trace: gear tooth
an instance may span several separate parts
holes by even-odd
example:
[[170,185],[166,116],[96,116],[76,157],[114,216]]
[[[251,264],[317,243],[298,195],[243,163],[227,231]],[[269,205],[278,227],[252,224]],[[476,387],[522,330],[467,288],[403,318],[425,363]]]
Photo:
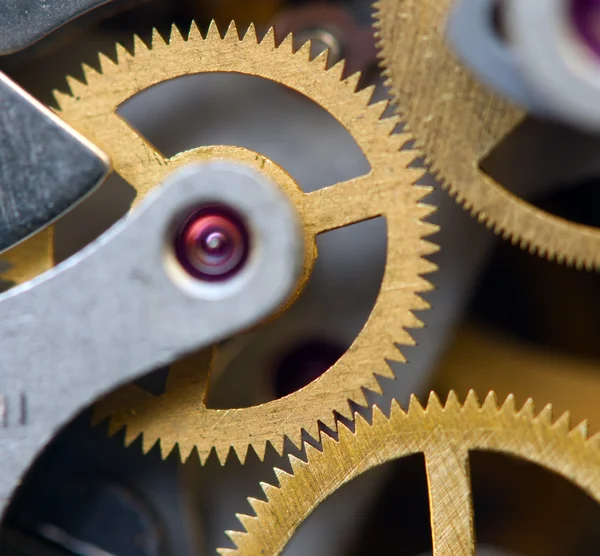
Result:
[[[281,435],[271,439],[267,444],[267,442],[261,443],[261,449],[260,453],[256,452],[261,462],[265,460],[267,447],[269,443],[280,457],[284,452],[285,436]],[[298,446],[298,442],[293,439],[289,439],[294,445]]]
[[102,76],[97,72],[95,68],[83,62],[82,67],[83,74],[88,87],[89,86],[98,81]]
[[[120,43],[116,43],[115,47],[116,49],[116,54],[117,64],[121,64],[127,60],[130,60],[132,57],[125,47],[125,46]],[[154,36],[153,38],[153,47],[154,45]]]
[[460,411],[462,410],[462,406],[457,394],[454,390],[450,390],[448,394],[444,408],[446,410],[451,410]]
[[165,47],[167,44],[162,36],[159,32],[157,28],[153,28],[151,38],[151,46],[152,50],[157,50]]
[[[216,553],[222,556],[234,556],[239,553],[237,549],[223,548],[218,548]],[[242,539],[238,539],[240,542],[236,542],[232,535],[240,532],[230,531],[226,531],[225,533],[237,547],[238,547]]]
[[498,405],[498,401],[496,393],[494,391],[490,391],[487,395],[482,405],[482,411],[486,413],[491,413],[496,414],[499,408]]
[[58,112],[62,111],[63,107],[67,104],[73,99],[72,95],[65,93],[55,89],[52,93],[55,103],[58,108]]
[[278,46],[278,50],[285,51],[285,52],[294,53],[294,38],[292,33],[288,33]]
[[329,69],[328,72],[339,79],[341,82],[345,69],[345,62],[344,60],[340,60]]
[[248,27],[242,39],[242,41],[249,41],[254,44],[258,43],[258,36],[256,28],[254,22],[251,22]]
[[[366,427],[369,430],[371,426],[365,417],[360,413],[355,413],[355,424],[356,430],[355,434],[358,434],[359,430],[361,430]],[[378,405],[373,405],[373,415],[376,411],[381,414],[382,412]],[[349,428],[342,423],[340,423],[339,428],[340,431],[344,429],[353,432]]]
[[[399,415],[405,416],[406,414],[399,401],[395,398],[394,398],[391,403],[390,416],[390,421],[394,418]],[[378,410],[381,412],[381,409]],[[377,407],[379,406],[374,406]]]
[[[463,406],[463,410],[470,411],[480,411],[481,407],[477,394],[472,388],[468,393]],[[487,402],[487,396],[486,399]]]
[[596,432],[588,441],[588,444],[590,444],[592,449],[596,450],[600,450],[600,432]]
[[[270,500],[280,489],[282,485],[284,485],[291,480],[296,471],[302,467],[300,464],[299,467],[292,467],[292,474],[280,468],[276,467],[273,470],[275,474],[277,482],[280,486],[273,485],[269,483],[263,482],[260,483],[261,488],[264,493],[266,498]],[[305,464],[302,460],[298,460],[301,464]]]
[[426,412],[418,399],[415,394],[411,394],[409,403],[408,412],[408,416],[415,416],[422,415]]
[[[152,449],[159,442],[158,438],[157,438],[147,433],[135,431],[131,431],[133,433],[130,437],[129,435],[131,427],[127,427],[126,432],[125,446],[128,447],[135,441],[139,438],[141,438],[141,446],[143,454],[148,454]],[[162,446],[161,451],[162,453]]]
[[[98,56],[99,65],[101,74],[105,75],[115,68],[116,66],[115,62],[110,57],[103,53],[99,51]],[[145,44],[144,46],[147,51],[147,47]]]
[[188,40],[198,39],[198,38],[202,39],[202,35],[196,21],[194,19],[191,24],[190,29],[188,35]]
[[[389,118],[379,119],[379,124],[380,133],[384,136],[392,136],[400,121],[394,117]],[[412,183],[420,179],[423,173],[421,170],[416,170],[414,180],[413,178]],[[404,152],[397,153],[396,151],[395,156],[402,159]],[[405,168],[403,170],[410,174],[410,169],[406,168],[407,164],[404,164]],[[408,163],[412,162],[412,157],[410,157]]]
[[[236,517],[239,521],[246,531],[250,530],[257,520],[257,517],[251,516],[244,514],[236,514]],[[234,543],[239,544],[234,540],[232,539]]]
[[261,511],[262,511],[268,507],[268,503],[266,501],[253,497],[248,497],[248,501],[250,505],[256,514],[257,514]]
[[[402,346],[394,345],[392,347],[392,352],[382,360],[378,361],[376,366],[373,370],[373,374],[377,376],[394,380],[396,376],[394,371],[390,365],[390,362],[402,363],[406,363],[406,359],[401,349]],[[374,381],[373,384],[369,385],[369,390],[379,395],[383,395],[383,389],[379,381]],[[360,400],[352,400],[363,405],[368,405],[368,401],[365,396],[363,391]]]
[[[123,427],[121,424],[115,431],[116,432],[123,428],[125,432],[124,442],[124,446],[127,447],[131,446],[140,436],[143,442],[143,433],[137,428],[130,426]],[[110,424],[109,429],[110,431]]]
[[297,51],[296,54],[299,56],[304,58],[308,60],[312,60],[312,55],[311,57],[312,49],[312,40],[307,40],[307,41],[303,43]]
[[239,452],[231,445],[221,450],[215,449],[217,458],[221,466],[223,466],[227,463],[227,459],[233,454],[237,457],[242,465],[244,464],[246,459],[247,453],[247,449],[243,449]]
[[[237,447],[232,445],[228,447],[228,449],[221,451],[220,460],[222,465],[225,465],[229,457],[235,456],[240,462],[243,466],[245,464],[251,449],[251,444],[247,444],[242,446]],[[264,460],[264,451],[262,451],[263,456],[262,459],[255,449],[254,451],[259,457],[260,462]]]
[[[111,418],[108,422],[107,436],[111,437],[115,435],[125,427],[124,423],[115,419]],[[124,445],[129,446],[133,442],[139,434],[139,432],[131,439],[127,435],[128,431],[126,428],[125,432]],[[102,421],[108,417],[108,415],[104,415],[100,421]]]
[[434,391],[430,391],[428,398],[428,401],[426,407],[426,411],[429,413],[441,413],[444,409],[440,400],[438,396]]
[[67,74],[66,80],[73,97],[79,97],[85,93],[87,89],[87,85],[83,83],[74,77]]
[[207,41],[220,41],[222,40],[220,32],[217,24],[215,20],[211,20],[211,21],[208,27],[205,39]]
[[[293,454],[289,454],[288,458],[292,468],[292,474],[280,468],[274,468],[276,475],[278,481],[280,485],[284,482],[288,481],[299,469],[305,467],[307,463]],[[309,448],[315,448],[309,444],[307,444],[307,453],[309,450]]]
[[[419,329],[424,327],[424,323],[414,314],[413,310],[407,312],[406,319],[404,326],[410,329]],[[411,335],[410,343],[409,345],[413,346],[417,344],[414,339]]]
[[[260,482],[260,486],[267,500],[271,500],[276,495],[280,488],[276,486],[269,483],[264,482]],[[278,468],[274,468],[275,474],[279,483],[286,482],[292,475]]]
[[587,440],[589,432],[589,423],[586,419],[576,426],[570,431],[569,436],[573,438],[578,438],[583,441]]
[[[362,74],[359,72],[355,72],[349,76],[344,79],[344,83],[356,94],[361,98],[362,94],[366,91],[368,94],[368,90],[366,89],[363,91],[357,92],[357,91]],[[370,97],[366,100],[365,105],[367,105],[370,99]]]
[[240,39],[238,31],[237,26],[234,20],[232,20],[229,25],[227,30],[225,34],[224,40],[227,40],[231,42],[236,42],[237,44],[240,40]]
[[[356,435],[363,434],[369,435],[372,428],[382,427],[387,421],[391,421],[392,419],[397,418],[396,412],[394,410],[394,405],[392,402],[392,408],[389,419],[386,416],[381,408],[377,405],[373,406],[372,421],[372,425],[370,425],[363,419],[360,423],[357,419],[356,428]],[[398,404],[398,409],[400,409],[400,413],[403,413],[401,409]]]
[[519,417],[524,417],[533,420],[535,417],[535,405],[533,399],[528,398],[523,406],[518,413]]
[[179,453],[181,461],[184,465],[191,455],[195,447],[194,443],[186,439],[179,439],[177,443],[179,449]]
[[134,46],[133,48],[134,56],[138,57],[146,55],[150,52],[147,46],[144,42],[139,35],[135,34],[133,42]]
[[543,408],[537,416],[535,420],[537,422],[544,425],[549,426],[553,423],[553,408],[550,403]]
[[[369,105],[369,110],[376,114],[377,118],[381,119],[389,106],[389,102],[386,100],[382,100]],[[367,99],[366,102],[370,102],[373,97],[375,90],[375,86],[370,86],[361,91],[357,94],[362,94]],[[394,126],[398,126],[399,120],[395,118],[386,118],[389,120],[394,120]],[[414,181],[420,179],[422,172],[419,172],[419,175],[415,177]]]
[[312,63],[324,70],[326,70],[329,65],[329,61],[330,53],[329,49],[326,49],[317,54]]
[[564,412],[555,422],[552,428],[562,431],[566,436],[571,430],[571,416],[569,412]]
[[517,411],[515,398],[513,394],[509,394],[508,396],[498,411],[505,414],[508,413],[512,415],[516,415]]
[[166,441],[162,439],[154,439],[150,438],[148,442],[146,442],[146,435],[142,433],[142,449],[144,454],[147,454],[158,444],[162,460],[166,460],[175,449],[176,449],[177,445],[175,442],[170,441]]
[[267,32],[263,37],[259,44],[263,45],[276,47],[276,40],[275,31],[273,27],[270,27]]
[[170,30],[169,41],[168,40],[169,45],[182,44],[185,40],[185,39],[178,26],[174,23],[173,23]]

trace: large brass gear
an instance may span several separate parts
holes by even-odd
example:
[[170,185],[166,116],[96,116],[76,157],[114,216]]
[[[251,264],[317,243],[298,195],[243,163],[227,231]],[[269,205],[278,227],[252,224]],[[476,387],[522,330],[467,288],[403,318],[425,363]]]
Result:
[[505,238],[543,256],[580,267],[600,268],[600,230],[562,219],[529,204],[503,187],[480,168],[480,162],[513,130],[523,121],[525,114],[483,86],[456,57],[445,39],[446,25],[454,0],[379,0],[376,4],[378,34],[381,56],[390,88],[409,129],[416,137],[416,145],[423,150],[436,175],[451,194],[482,222]]
[[307,445],[307,463],[291,455],[292,474],[276,469],[279,487],[262,484],[267,500],[249,499],[256,516],[238,516],[246,532],[227,532],[238,549],[220,549],[222,555],[275,555],[280,553],[297,528],[325,498],[356,477],[386,462],[418,453],[424,454],[427,472],[434,556],[473,556],[475,552],[472,499],[469,475],[469,452],[475,450],[498,452],[524,459],[554,472],[578,486],[600,504],[600,437],[587,438],[587,425],[583,423],[572,430],[568,413],[553,423],[551,406],[547,406],[537,416],[531,399],[518,412],[512,395],[499,409],[495,393],[490,393],[481,406],[472,390],[462,406],[452,392],[444,407],[433,393],[425,409],[413,396],[407,413],[394,401],[389,419],[375,406],[372,425],[357,415],[355,433],[344,426],[339,427],[339,441],[324,436],[321,450]]
[[[101,72],[84,66],[86,84],[68,77],[72,95],[56,93],[61,117],[110,156],[114,170],[137,190],[136,203],[171,171],[188,162],[219,158],[250,164],[283,188],[301,215],[306,241],[305,277],[309,274],[316,255],[316,234],[382,215],[387,221],[388,257],[380,293],[367,323],[345,355],[318,379],[289,396],[257,406],[240,409],[208,409],[204,404],[208,383],[209,351],[172,366],[165,394],[158,398],[131,384],[98,403],[95,414],[97,421],[109,417],[111,433],[125,426],[127,444],[143,433],[143,450],[149,450],[159,439],[164,458],[177,446],[184,461],[195,447],[204,462],[213,448],[223,462],[232,447],[243,462],[251,445],[262,459],[269,441],[281,454],[286,436],[299,446],[303,429],[313,436],[319,435],[319,422],[335,428],[336,414],[351,415],[349,401],[364,402],[364,389],[380,391],[377,376],[394,376],[386,361],[403,359],[397,346],[415,344],[406,329],[423,326],[413,312],[429,306],[418,294],[432,288],[422,276],[436,267],[424,257],[436,251],[435,246],[424,239],[438,228],[423,221],[434,209],[421,202],[431,189],[415,185],[424,171],[411,165],[420,154],[405,147],[410,138],[407,134],[392,134],[399,121],[381,118],[388,103],[368,105],[373,90],[356,91],[359,74],[342,81],[343,63],[327,70],[326,55],[310,60],[310,44],[293,54],[291,36],[277,48],[272,30],[259,42],[252,27],[241,40],[233,25],[223,39],[213,24],[204,38],[194,24],[187,39],[174,27],[167,42],[155,31],[151,48],[136,37],[133,55],[119,45],[117,64],[101,54]],[[118,106],[139,92],[165,80],[202,72],[234,72],[262,77],[285,85],[308,97],[329,112],[350,132],[372,166],[369,174],[310,193],[304,193],[284,170],[257,152],[227,146],[201,147],[166,159],[126,124],[116,113]],[[42,248],[40,258],[48,253]]]

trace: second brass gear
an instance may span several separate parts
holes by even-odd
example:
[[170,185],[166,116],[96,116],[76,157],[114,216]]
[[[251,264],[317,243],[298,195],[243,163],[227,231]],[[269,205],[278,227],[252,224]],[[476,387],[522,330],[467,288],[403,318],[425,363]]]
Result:
[[481,161],[524,120],[525,114],[481,84],[453,52],[446,39],[445,33],[454,0],[377,0],[376,24],[383,63],[390,88],[409,131],[415,135],[417,148],[422,148],[435,174],[452,195],[483,223],[505,238],[543,256],[580,267],[600,268],[600,229],[569,221],[544,211],[513,194],[479,168]]
[[[217,158],[251,165],[285,190],[301,217],[306,241],[305,278],[309,275],[316,256],[316,234],[380,216],[386,217],[388,254],[381,290],[368,321],[346,353],[318,379],[286,397],[252,407],[237,409],[208,409],[204,403],[209,383],[210,349],[171,366],[165,393],[155,397],[136,385],[128,385],[100,401],[96,407],[95,420],[110,419],[110,432],[126,427],[126,444],[143,435],[143,449],[147,451],[159,441],[164,458],[177,446],[184,461],[195,448],[203,462],[214,449],[223,462],[232,448],[243,462],[251,445],[262,460],[269,442],[281,454],[286,436],[299,446],[303,429],[316,438],[319,433],[319,423],[336,428],[336,414],[351,415],[350,402],[365,402],[365,390],[381,391],[377,376],[394,377],[387,361],[404,359],[396,346],[415,344],[407,330],[423,326],[413,312],[429,306],[418,294],[432,288],[422,276],[436,269],[425,257],[437,250],[426,238],[438,229],[424,220],[434,209],[421,201],[431,190],[415,184],[424,172],[412,164],[420,153],[405,147],[410,138],[406,133],[392,134],[399,121],[395,118],[381,119],[388,103],[369,104],[373,89],[357,91],[359,74],[342,80],[343,63],[327,69],[326,54],[311,60],[310,43],[294,54],[290,37],[277,47],[272,29],[260,43],[252,27],[241,40],[233,25],[223,38],[213,24],[204,37],[194,24],[186,38],[174,27],[167,42],[155,31],[150,48],[136,36],[133,55],[118,45],[116,62],[100,55],[101,72],[84,66],[86,84],[68,77],[71,94],[55,93],[62,118],[110,156],[114,170],[137,190],[136,203],[171,172],[181,165]],[[199,147],[166,159],[116,114],[118,106],[136,94],[165,80],[203,72],[231,72],[257,76],[280,83],[308,97],[334,116],[351,134],[371,165],[369,174],[310,193],[304,193],[284,170],[259,153],[228,146]],[[16,263],[12,276],[28,277],[27,263],[49,260],[49,242],[38,241],[19,264],[24,249],[9,254]]]
[[545,468],[572,482],[600,504],[600,437],[588,439],[586,422],[571,430],[569,414],[553,422],[551,406],[546,406],[537,416],[531,399],[518,411],[511,395],[500,408],[494,393],[489,394],[481,406],[472,390],[462,406],[453,392],[443,407],[435,394],[431,394],[427,406],[423,407],[413,395],[406,413],[394,400],[389,418],[376,406],[371,425],[357,413],[354,432],[345,426],[339,426],[339,440],[324,435],[321,450],[307,444],[307,462],[290,455],[292,474],[276,469],[279,486],[263,484],[266,500],[248,499],[256,515],[238,515],[245,532],[229,530],[228,534],[237,548],[218,551],[224,556],[260,555],[269,556],[280,554],[296,530],[318,505],[338,489],[364,473],[387,462],[415,454],[424,454],[430,505],[433,551],[434,556],[475,556],[475,542],[472,495],[470,482],[469,453],[473,451],[489,451],[514,456]]

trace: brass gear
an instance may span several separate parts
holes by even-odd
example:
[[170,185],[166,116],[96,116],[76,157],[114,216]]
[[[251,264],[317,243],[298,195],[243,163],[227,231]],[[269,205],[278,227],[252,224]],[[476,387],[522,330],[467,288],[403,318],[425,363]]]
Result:
[[222,555],[279,555],[298,527],[322,501],[342,486],[363,473],[386,462],[418,453],[424,454],[427,472],[434,556],[473,556],[475,552],[472,500],[469,475],[469,452],[475,450],[494,451],[524,459],[550,470],[577,485],[596,501],[600,503],[600,437],[588,439],[586,422],[572,430],[568,413],[553,423],[551,406],[547,406],[536,416],[533,403],[530,399],[519,412],[511,395],[499,409],[495,393],[490,393],[481,406],[472,390],[462,406],[454,393],[450,394],[444,407],[433,393],[424,409],[414,396],[406,413],[393,401],[389,419],[375,406],[372,425],[357,415],[355,433],[344,426],[339,427],[339,441],[324,436],[321,450],[307,444],[307,463],[291,455],[292,474],[276,469],[279,487],[263,484],[266,500],[249,499],[256,516],[238,516],[246,532],[231,531],[227,532],[238,549],[220,549]]
[[513,194],[483,172],[479,165],[483,158],[523,121],[525,114],[480,84],[459,61],[445,40],[446,25],[454,0],[378,0],[376,4],[376,27],[388,84],[410,131],[416,136],[416,145],[423,150],[438,179],[465,208],[498,234],[542,256],[586,268],[600,267],[600,229],[571,222],[543,211]]
[[[199,354],[172,366],[164,395],[156,397],[131,384],[96,404],[95,420],[110,418],[110,433],[126,427],[126,444],[143,434],[143,449],[147,451],[159,440],[164,458],[177,446],[184,461],[195,447],[204,462],[213,448],[223,462],[232,448],[243,462],[251,445],[262,460],[268,441],[281,453],[286,436],[299,446],[303,429],[317,437],[320,422],[329,427],[336,427],[336,414],[351,415],[349,401],[364,402],[364,390],[381,391],[376,376],[394,377],[387,360],[403,360],[397,346],[415,344],[406,329],[423,326],[412,312],[429,306],[418,294],[432,288],[422,276],[436,267],[424,257],[437,251],[435,246],[424,239],[438,228],[423,221],[434,209],[421,202],[431,189],[415,185],[424,171],[411,166],[420,153],[404,147],[411,138],[405,133],[393,135],[398,119],[381,119],[388,102],[369,105],[372,89],[357,92],[358,74],[342,81],[343,63],[327,70],[326,54],[311,60],[309,43],[294,55],[290,36],[277,48],[272,29],[260,43],[252,27],[241,40],[233,25],[223,38],[213,24],[204,38],[194,24],[187,39],[174,27],[167,42],[155,31],[150,48],[136,36],[132,55],[119,45],[117,63],[100,54],[101,73],[84,65],[86,84],[68,77],[72,94],[55,93],[61,117],[110,156],[115,171],[138,191],[137,202],[175,168],[189,162],[218,158],[242,162],[257,168],[285,190],[300,214],[306,238],[306,277],[316,257],[315,234],[383,215],[387,222],[388,257],[381,289],[370,317],[357,338],[341,359],[319,378],[293,394],[255,407],[222,410],[206,408],[204,402],[208,385],[209,351]],[[232,72],[253,75],[278,82],[308,97],[329,112],[350,132],[372,166],[369,174],[310,193],[304,193],[284,170],[257,152],[226,146],[201,147],[165,159],[115,113],[119,105],[139,92],[165,80],[202,72]]]

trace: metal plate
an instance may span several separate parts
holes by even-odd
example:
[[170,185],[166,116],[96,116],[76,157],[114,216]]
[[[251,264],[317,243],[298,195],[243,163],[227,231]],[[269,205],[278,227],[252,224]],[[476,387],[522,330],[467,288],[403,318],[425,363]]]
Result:
[[109,169],[109,162],[107,157],[0,72],[0,251],[7,249],[48,225],[94,190],[105,177]]

